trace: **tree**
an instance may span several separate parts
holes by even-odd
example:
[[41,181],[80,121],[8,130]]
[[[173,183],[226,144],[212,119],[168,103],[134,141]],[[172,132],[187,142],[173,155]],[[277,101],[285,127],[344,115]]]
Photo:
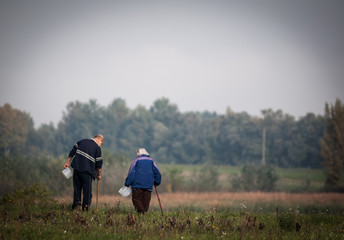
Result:
[[108,107],[104,109],[103,118],[101,122],[102,126],[104,130],[104,137],[106,142],[105,145],[106,147],[115,151],[119,149],[121,145],[121,140],[126,141],[126,137],[123,138],[119,136],[125,127],[127,119],[128,121],[130,111],[126,104],[126,102],[122,99],[118,98],[114,100]]
[[120,129],[114,133],[117,143],[118,149],[114,149],[116,150],[120,149],[132,155],[131,153],[135,153],[136,149],[140,147],[143,147],[150,151],[151,132],[148,130],[152,123],[152,117],[150,112],[143,106],[137,106],[135,110],[131,112],[130,116],[128,116],[126,120],[121,123]]
[[214,160],[218,164],[226,164],[237,165],[249,162],[256,162],[260,160],[261,154],[261,142],[259,142],[260,136],[260,131],[255,120],[250,117],[246,112],[238,113],[236,114],[227,109],[227,113],[224,117],[219,117],[215,122],[214,128],[217,133],[213,137],[211,141],[210,146],[216,156]]
[[150,109],[150,110],[153,115],[155,120],[160,122],[162,123],[169,128],[170,127],[179,122],[179,116],[180,114],[177,105],[173,104],[170,104],[169,100],[166,98],[162,98],[155,101]]
[[49,123],[51,124],[43,124],[35,131],[31,135],[30,134],[28,139],[30,142],[32,144],[39,148],[40,151],[46,154],[50,155],[54,153],[56,153],[55,145],[56,143],[55,142],[56,130],[53,123]]
[[297,137],[298,133],[303,130],[298,125],[293,116],[283,113],[282,110],[273,111],[270,109],[261,111],[264,117],[262,123],[262,128],[265,127],[266,129],[266,162],[271,165],[283,167],[297,167],[300,157],[298,151],[297,151],[300,146]]
[[204,161],[205,154],[204,152],[206,149],[203,133],[204,129],[202,125],[202,120],[201,115],[197,113],[190,113],[184,113],[181,117],[181,123],[177,125],[174,129],[175,133],[174,141],[172,143],[171,148],[173,151],[173,156],[175,159],[176,163],[187,163],[196,164]]
[[335,189],[339,184],[341,176],[343,172],[344,162],[344,106],[339,99],[337,99],[334,106],[329,106],[326,102],[325,109],[325,117],[327,124],[323,139],[321,143],[321,154],[324,160],[324,170],[326,175],[325,188],[328,189]]
[[89,103],[82,103],[78,101],[69,103],[67,106],[67,112],[64,112],[62,121],[59,122],[58,127],[58,131],[56,136],[58,145],[55,150],[60,154],[68,151],[71,144],[82,138],[90,138],[103,131],[103,109],[97,104],[96,100],[90,100]]
[[29,114],[20,111],[12,108],[10,104],[6,103],[3,107],[0,107],[0,148],[1,152],[7,155],[11,152],[13,153],[18,152],[23,152],[23,147],[27,140],[28,135],[30,130],[33,129],[33,122]]
[[305,116],[300,118],[297,123],[296,122],[297,127],[293,136],[293,144],[289,152],[294,162],[293,167],[303,167],[320,168],[322,160],[320,152],[321,148],[321,141],[325,128],[325,121],[323,116],[317,116],[312,113],[309,113]]
[[150,109],[151,114],[153,118],[152,124],[150,128],[150,131],[152,135],[151,147],[154,148],[154,152],[160,157],[161,162],[175,162],[173,148],[172,150],[172,145],[175,140],[178,133],[175,129],[177,129],[180,122],[180,115],[177,105],[171,104],[167,98],[162,98],[155,101]]
[[255,191],[262,191],[267,192],[275,190],[276,183],[279,177],[272,166],[269,165],[265,166],[244,165],[241,170],[241,176],[237,177],[232,180],[232,186],[234,190]]

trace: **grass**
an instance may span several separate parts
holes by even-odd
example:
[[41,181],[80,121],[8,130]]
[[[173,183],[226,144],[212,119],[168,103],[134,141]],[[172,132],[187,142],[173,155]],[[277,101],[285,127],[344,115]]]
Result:
[[[130,198],[121,198],[117,191],[112,191],[112,195],[103,195],[103,184],[100,189],[99,212],[95,211],[95,204],[91,205],[90,212],[70,211],[71,199],[71,193],[66,197],[53,198],[47,189],[37,184],[26,188],[14,190],[12,195],[4,194],[0,200],[0,239],[81,239],[85,240],[92,239],[344,239],[344,194],[336,193],[320,193],[325,177],[322,170],[306,169],[276,169],[280,178],[277,183],[279,192],[266,193],[258,192],[234,192],[228,191],[193,193],[189,192],[170,193],[165,191],[160,191],[160,198],[165,213],[162,217],[156,195],[152,195],[151,208],[147,214],[140,216],[134,211]],[[240,175],[241,167],[218,166],[221,180],[230,186],[230,177]],[[192,176],[195,172],[200,170],[202,166],[184,165],[158,165],[161,170],[176,168],[181,170],[183,176]]]
[[[276,168],[277,173],[279,174],[281,178],[300,179],[304,179],[304,180],[308,178],[312,181],[325,181],[325,176],[322,169],[299,168]],[[174,168],[178,169],[183,172],[196,172],[205,166],[201,165],[167,164],[159,164],[159,168],[164,169],[170,169]],[[218,165],[217,167],[219,174],[236,175],[241,175],[241,166]]]
[[[174,168],[179,170],[183,172],[196,172],[202,170],[200,169],[204,167],[205,166],[200,164],[198,165],[179,164],[159,164],[159,168],[162,169],[172,169]],[[232,166],[225,165],[221,166],[218,166],[218,170],[220,174],[240,174],[241,167],[236,166]]]
[[[109,197],[107,202],[101,196],[99,212],[95,211],[95,206],[91,205],[90,212],[83,212],[79,210],[72,211],[70,201],[55,200],[49,195],[47,190],[37,184],[15,192],[11,195],[5,193],[0,200],[0,239],[78,239],[83,240],[106,239],[226,239],[344,239],[344,194],[312,194],[270,193],[234,193],[230,195],[222,193],[189,193],[161,194],[161,198],[165,213],[162,215],[155,196],[152,196],[151,208],[146,215],[138,215],[133,209],[130,198],[123,198]],[[223,205],[214,203],[213,200],[225,200]],[[172,204],[177,200],[181,201],[176,205]],[[317,200],[310,201],[313,197]]]
[[326,178],[322,169],[318,169],[302,168],[293,169],[277,168],[277,172],[281,178],[296,179],[306,180],[308,179],[312,181],[317,181],[324,182]]
[[[159,164],[158,166],[162,174],[162,183],[160,187],[160,192],[175,192],[182,191],[186,192],[203,191],[232,192],[241,190],[233,187],[233,181],[241,176],[241,167],[227,166],[228,165],[214,166],[218,174],[211,173],[214,178],[207,181],[202,181],[202,171],[206,167],[203,165]],[[292,169],[276,168],[275,170],[279,177],[275,184],[275,191],[282,192],[300,193],[307,192],[323,192],[324,190],[325,176],[322,169],[310,169],[306,168],[300,169]],[[116,194],[118,190],[123,185],[128,169],[119,167],[110,169],[105,167],[103,171],[103,177],[101,181],[101,187],[102,191],[109,195]],[[61,194],[68,191],[72,191],[72,179],[65,179],[60,172],[61,189],[56,187],[54,193]],[[96,189],[96,182],[93,182],[93,189]],[[216,184],[214,188],[212,180],[216,180]],[[343,178],[340,185],[344,185],[344,180]],[[54,186],[57,184],[51,183],[50,186]]]
[[93,208],[90,212],[71,211],[69,205],[59,203],[43,206],[37,205],[29,207],[4,204],[1,207],[1,214],[0,237],[2,239],[93,239],[340,239],[344,237],[344,209],[331,213],[323,209],[315,213],[305,214],[298,210],[288,209],[271,212],[263,212],[257,209],[237,208],[225,208],[195,209],[191,207],[182,207],[166,210],[163,217],[158,209],[152,208],[147,214],[139,216],[133,210],[131,206],[117,202],[112,205],[102,206],[98,213]]
[[[194,211],[201,211],[205,209],[231,209],[233,212],[241,209],[245,206],[247,211],[251,211],[263,213],[274,213],[276,207],[284,211],[285,209],[294,208],[303,209],[308,213],[314,210],[318,213],[318,209],[334,213],[344,207],[344,194],[334,193],[275,193],[253,192],[242,192],[238,193],[222,192],[223,193],[215,192],[192,193],[182,192],[177,193],[160,193],[160,199],[164,210],[177,210],[183,208],[188,208]],[[112,206],[119,202],[130,209],[132,205],[130,197],[126,198],[122,198],[119,194],[115,195],[104,195],[100,191],[99,204],[101,207]],[[160,210],[158,199],[153,192],[151,200],[151,209]],[[68,196],[63,198],[55,198],[61,203],[70,204],[72,200],[72,196]]]
[[[276,184],[276,190],[282,192],[318,192],[322,191],[326,177],[322,169],[300,168],[296,169],[276,168],[277,175],[280,177]],[[231,166],[226,165],[222,166],[217,166],[217,170],[220,175],[221,189],[219,190],[226,190],[231,189],[231,180],[236,177],[241,175],[241,167],[237,166]],[[190,177],[195,176],[195,173],[199,172],[203,165],[194,165],[172,164],[159,164],[159,168],[164,173],[168,173],[168,171],[172,169],[176,169],[180,171],[185,180],[188,181]],[[340,182],[344,183],[344,176]]]

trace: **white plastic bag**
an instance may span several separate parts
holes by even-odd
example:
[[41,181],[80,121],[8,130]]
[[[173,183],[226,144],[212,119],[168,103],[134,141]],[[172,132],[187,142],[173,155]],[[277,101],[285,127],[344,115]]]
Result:
[[68,179],[73,176],[73,173],[69,167],[65,168],[62,172],[64,176]]
[[120,193],[122,197],[128,197],[131,193],[131,189],[125,186],[124,186],[120,188],[118,192]]

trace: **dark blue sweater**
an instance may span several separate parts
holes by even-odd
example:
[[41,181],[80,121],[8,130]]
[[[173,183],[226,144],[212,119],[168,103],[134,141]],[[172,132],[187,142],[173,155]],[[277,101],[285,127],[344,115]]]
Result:
[[95,179],[96,175],[97,175],[96,170],[102,168],[103,161],[102,158],[101,149],[96,142],[92,139],[82,139],[75,144],[69,154],[69,157],[73,158],[71,165],[74,169],[80,172],[88,173],[92,175],[93,179]]

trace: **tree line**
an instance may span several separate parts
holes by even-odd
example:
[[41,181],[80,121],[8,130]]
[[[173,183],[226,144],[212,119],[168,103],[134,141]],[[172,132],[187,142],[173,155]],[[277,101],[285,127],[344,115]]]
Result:
[[275,111],[270,109],[262,110],[262,117],[252,116],[245,112],[236,113],[227,108],[226,113],[222,114],[207,111],[201,112],[180,112],[177,105],[172,103],[166,98],[156,99],[150,109],[140,105],[133,109],[128,108],[124,99],[116,99],[107,106],[101,106],[94,100],[84,103],[77,101],[68,104],[62,118],[55,127],[53,123],[40,125],[36,130],[32,119],[29,114],[12,108],[9,103],[0,108],[0,148],[2,155],[41,155],[58,157],[62,155],[66,156],[75,142],[82,138],[89,138],[98,133],[104,134],[105,142],[102,148],[106,151],[132,157],[138,147],[145,147],[160,163],[202,164],[207,163],[233,165],[260,164],[262,160],[262,137],[263,129],[266,128],[265,155],[266,163],[273,166],[294,168],[299,167],[322,168],[321,142],[326,126],[326,117],[309,113],[298,119],[279,110]]
[[[325,104],[325,116],[309,113],[297,120],[292,116],[285,114],[280,110],[274,111],[270,109],[262,110],[262,117],[251,116],[245,112],[235,113],[228,108],[225,114],[218,114],[214,112],[180,112],[177,105],[170,103],[166,97],[155,101],[149,109],[140,105],[133,109],[128,108],[123,99],[115,99],[109,106],[101,106],[94,100],[84,103],[77,101],[68,104],[62,118],[55,127],[53,123],[43,124],[36,129],[30,114],[13,108],[8,103],[0,108],[0,170],[1,194],[12,190],[17,186],[44,181],[54,193],[61,193],[71,187],[62,180],[61,169],[73,144],[81,138],[89,138],[99,133],[104,135],[105,143],[102,147],[105,167],[112,173],[103,182],[104,189],[111,193],[114,183],[118,187],[123,183],[128,165],[135,156],[137,147],[145,147],[154,159],[159,163],[200,164],[204,166],[194,179],[193,189],[203,190],[214,189],[218,184],[219,173],[211,166],[218,165],[243,166],[241,176],[233,180],[232,187],[236,189],[251,190],[272,191],[278,176],[274,175],[273,167],[294,168],[306,167],[313,168],[323,168],[326,176],[324,191],[344,191],[341,185],[344,168],[344,106],[338,98],[333,106]],[[179,172],[172,168],[166,170],[167,183],[166,188],[177,188],[182,182]],[[262,157],[263,143],[265,149],[263,162]],[[264,161],[269,166],[262,166]],[[61,184],[56,184],[57,179]]]

